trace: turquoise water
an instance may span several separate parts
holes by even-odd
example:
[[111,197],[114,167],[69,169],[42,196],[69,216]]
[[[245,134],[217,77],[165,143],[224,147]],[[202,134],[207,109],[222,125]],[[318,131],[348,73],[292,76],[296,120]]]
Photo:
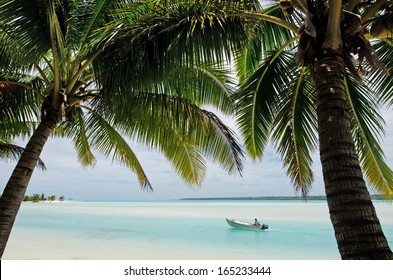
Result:
[[[3,258],[8,259],[183,259],[321,259],[339,259],[334,233],[329,218],[326,202],[276,201],[162,201],[158,202],[74,202],[52,203],[23,203]],[[391,247],[393,247],[393,208],[391,204],[375,202],[378,214]],[[231,218],[251,222],[257,217],[261,223],[267,223],[270,228],[266,231],[253,231],[230,228],[224,218]]]

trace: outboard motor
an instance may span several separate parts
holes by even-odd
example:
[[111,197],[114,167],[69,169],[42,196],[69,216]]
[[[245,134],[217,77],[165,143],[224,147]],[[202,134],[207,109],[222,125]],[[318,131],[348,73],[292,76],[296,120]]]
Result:
[[268,229],[268,225],[266,224],[262,224],[261,229],[261,230],[265,230]]

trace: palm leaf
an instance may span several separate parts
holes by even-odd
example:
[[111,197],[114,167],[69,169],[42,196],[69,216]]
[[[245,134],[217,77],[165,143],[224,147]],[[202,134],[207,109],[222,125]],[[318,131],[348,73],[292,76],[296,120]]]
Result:
[[280,49],[280,50],[270,53],[265,59],[259,67],[247,80],[241,87],[235,97],[237,104],[237,121],[245,142],[245,145],[252,158],[261,157],[264,149],[268,142],[275,114],[279,100],[279,92],[281,87],[288,84],[288,79],[289,75],[286,67],[292,56]]
[[17,42],[20,49],[23,53],[25,62],[34,62],[36,58],[42,56],[50,49],[51,45],[49,31],[49,19],[45,16],[48,7],[53,1],[34,1],[12,0],[14,1],[0,0],[0,18],[1,30],[7,34],[12,41]]
[[384,121],[377,109],[377,102],[375,97],[371,95],[369,89],[364,85],[357,83],[351,78],[347,76],[346,81],[348,100],[354,139],[360,159],[361,165],[367,180],[374,189],[378,192],[389,196],[393,191],[393,172],[384,161],[384,154],[378,142],[384,131]]
[[[142,167],[135,154],[124,138],[119,133],[111,123],[92,110],[89,110],[89,115],[85,121],[85,127],[87,138],[91,147],[96,150],[101,154],[105,156],[112,155],[113,159],[126,166],[137,174],[141,188],[148,190],[152,190],[151,185]],[[83,144],[85,148],[88,145]]]
[[96,160],[91,150],[91,148],[87,134],[86,123],[86,118],[84,113],[82,109],[78,108],[76,110],[76,122],[64,122],[60,124],[61,128],[57,128],[57,136],[63,136],[65,135],[71,138],[73,142],[75,150],[76,150],[79,162],[84,166],[95,166]]
[[199,106],[211,106],[216,108],[222,112],[229,114],[234,112],[234,106],[232,98],[235,88],[235,81],[233,76],[229,70],[223,67],[214,67],[214,65],[201,65],[185,66],[179,65],[178,67],[168,70],[166,74],[166,79],[162,81],[162,83],[155,84],[150,87],[146,87],[145,91],[150,92],[161,93],[165,92],[166,95],[176,96],[192,100],[195,105]]
[[[130,1],[107,0],[89,0],[87,1],[77,1],[70,11],[68,20],[67,21],[67,28],[66,39],[68,49],[72,49],[75,54],[72,62],[69,67],[70,75],[77,73],[82,63],[89,60],[97,55],[97,53],[101,52],[108,38],[111,38],[116,32],[117,26],[112,27],[109,23],[117,14],[115,12],[120,2],[128,2]],[[130,3],[129,8],[140,5],[142,4],[134,4]]]
[[263,60],[262,56],[261,47],[262,44],[259,32],[256,31],[257,29],[262,30],[261,26],[255,26],[253,29],[253,33],[250,37],[247,45],[242,51],[236,52],[235,57],[235,64],[238,78],[241,83],[244,83],[247,77],[249,77],[258,67]]
[[393,39],[388,39],[384,40],[380,40],[375,43],[373,47],[379,60],[383,63],[387,71],[382,71],[379,69],[373,69],[365,78],[365,83],[372,88],[376,88],[379,90],[377,92],[381,101],[389,106],[393,106],[393,90],[392,92],[393,84],[393,59],[392,61],[393,54]]
[[39,115],[41,99],[39,93],[35,88],[40,88],[42,84],[40,80],[28,75],[14,75],[10,78],[6,75],[0,74],[0,126],[3,129],[7,129],[8,136],[18,136],[20,132],[24,134],[31,129],[31,123],[36,121]]
[[69,45],[77,49],[78,47],[80,51],[80,49],[85,47],[90,44],[91,36],[95,30],[101,27],[107,23],[110,18],[111,12],[115,7],[115,3],[120,2],[117,0],[89,0],[87,1],[77,1],[74,6],[70,11],[68,22],[68,26],[66,38]]
[[[160,150],[162,150],[167,159],[171,162],[178,174],[184,181],[191,185],[200,185],[202,182],[206,172],[206,164],[202,154],[193,144],[191,140],[186,138],[179,137],[177,142],[173,143],[169,149],[167,145],[159,145],[161,146]],[[166,128],[164,133],[171,133],[167,130],[170,128]],[[173,133],[177,134],[175,130]]]
[[[231,173],[237,170],[241,170],[243,155],[240,146],[234,136],[232,131],[223,124],[219,120],[215,115],[192,104],[189,100],[179,97],[170,96],[163,94],[141,93],[138,95],[129,99],[127,103],[123,103],[123,107],[118,105],[116,107],[115,123],[126,133],[132,137],[138,142],[161,151],[173,162],[179,173],[184,179],[193,174],[193,177],[188,178],[192,184],[200,184],[204,174],[204,163],[198,154],[200,154],[218,163],[226,170]],[[193,156],[186,156],[190,163],[183,162],[184,168],[179,163],[175,161],[176,149],[183,149],[176,154],[181,152],[185,154],[189,153]],[[195,172],[189,175],[192,166],[199,166],[195,171],[201,171],[203,174],[199,175]],[[189,152],[191,149],[196,151]]]
[[36,123],[32,122],[19,122],[12,119],[8,121],[3,118],[0,122],[0,129],[1,133],[0,134],[3,139],[7,138],[8,139],[12,139],[18,137],[23,137],[30,136],[32,131],[36,128]]
[[205,163],[199,152],[195,148],[191,140],[187,137],[186,128],[180,129],[184,116],[180,115],[180,108],[176,115],[172,115],[174,109],[169,102],[163,105],[161,95],[145,94],[141,94],[131,99],[129,99],[125,106],[121,107],[116,106],[115,124],[125,133],[129,135],[137,142],[150,148],[157,149],[162,152],[173,165],[178,174],[189,184],[200,184],[204,175],[206,170]]
[[312,163],[312,153],[315,149],[317,145],[317,138],[316,134],[317,128],[316,120],[315,99],[314,89],[307,72],[304,67],[300,72],[294,72],[294,77],[289,86],[284,88],[280,104],[277,110],[278,113],[274,121],[274,125],[272,138],[276,148],[283,160],[284,164],[287,168],[287,173],[291,179],[295,188],[296,192],[301,192],[305,198],[310,190],[314,179],[314,175],[311,167]]
[[[209,5],[209,1],[203,2],[183,1],[175,5],[159,6],[153,10],[148,6],[145,11],[141,8],[139,14],[135,15],[135,10],[130,10],[133,22],[124,22],[124,15],[119,22],[114,22],[112,26],[122,26],[117,31],[116,38],[122,38],[106,46],[105,50],[98,58],[95,65],[104,88],[114,88],[113,85],[120,85],[119,89],[124,90],[144,84],[150,79],[156,80],[165,78],[165,72],[175,65],[190,65],[197,64],[203,61],[210,61],[214,60],[223,63],[229,60],[231,50],[238,48],[245,38],[245,34],[242,22],[239,18],[226,18],[226,11],[231,8],[224,5],[227,4],[235,5],[235,1],[216,1],[215,5]],[[122,44],[125,39],[130,44]],[[110,63],[114,67],[107,67]]]
[[[25,149],[21,147],[7,142],[2,139],[0,139],[0,159],[18,160],[24,150]],[[46,170],[46,167],[44,163],[40,158],[37,163],[37,167],[38,167],[43,170]]]
[[[279,47],[288,45],[288,43],[293,41],[294,34],[288,30],[288,29],[274,23],[262,20],[254,23],[250,23],[251,27],[248,31],[250,37],[247,45],[242,51],[237,53],[235,58],[237,73],[241,82],[243,82],[260,64],[265,56],[267,54],[272,50],[279,48]],[[268,7],[259,13],[281,19],[285,20],[285,17],[278,5],[275,2],[274,5]]]
[[0,69],[10,69],[11,66],[14,61],[22,61],[23,59],[23,52],[17,51],[19,47],[15,42],[12,37],[9,36],[9,35],[2,25],[2,23],[0,20]]
[[235,136],[234,132],[221,121],[214,113],[204,110],[200,110],[199,114],[203,119],[204,123],[202,128],[204,128],[203,133],[197,128],[194,132],[195,141],[205,156],[206,156],[214,162],[218,163],[231,174],[237,172],[242,173],[242,163],[244,160],[244,155],[242,149]]

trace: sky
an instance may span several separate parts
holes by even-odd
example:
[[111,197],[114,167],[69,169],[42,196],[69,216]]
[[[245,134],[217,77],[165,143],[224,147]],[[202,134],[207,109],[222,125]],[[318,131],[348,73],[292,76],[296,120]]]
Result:
[[[156,151],[149,150],[138,145],[132,145],[153,187],[154,191],[149,193],[140,189],[136,175],[131,171],[108,158],[99,157],[96,153],[97,163],[94,168],[83,168],[77,161],[77,157],[71,143],[67,139],[50,138],[45,146],[41,156],[47,167],[46,172],[36,169],[29,184],[26,194],[31,195],[35,193],[60,196],[64,195],[66,199],[87,200],[161,200],[185,198],[226,197],[288,196],[297,196],[280,159],[270,145],[266,150],[262,160],[254,162],[249,159],[245,162],[242,178],[238,175],[229,175],[217,165],[207,162],[207,174],[201,186],[192,188],[182,181],[165,157]],[[385,110],[383,114],[386,124],[386,136],[383,140],[382,145],[388,165],[393,169],[393,112]],[[310,195],[324,195],[323,181],[318,151],[315,151],[313,169],[316,178]],[[0,161],[0,185],[2,191],[16,163],[12,161]],[[233,120],[224,117],[224,122],[236,130]],[[24,147],[24,141],[16,143]]]

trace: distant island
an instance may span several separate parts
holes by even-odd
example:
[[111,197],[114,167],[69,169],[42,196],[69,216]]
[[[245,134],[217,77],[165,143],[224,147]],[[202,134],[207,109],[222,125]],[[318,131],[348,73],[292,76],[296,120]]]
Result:
[[[56,200],[56,196],[54,195],[53,195],[46,197],[47,196],[43,193],[41,194],[34,194],[30,196],[29,195],[25,195],[23,199],[24,202],[36,202],[34,203],[49,201],[47,202],[52,202]],[[65,199],[65,197],[64,196],[60,196],[58,200],[60,201],[64,201]]]
[[[309,196],[305,198],[300,196],[261,196],[259,197],[220,197],[198,198],[182,198],[179,200],[303,200],[307,201],[316,200],[326,200],[326,196]],[[372,200],[385,200],[386,198],[382,195],[371,195]]]

